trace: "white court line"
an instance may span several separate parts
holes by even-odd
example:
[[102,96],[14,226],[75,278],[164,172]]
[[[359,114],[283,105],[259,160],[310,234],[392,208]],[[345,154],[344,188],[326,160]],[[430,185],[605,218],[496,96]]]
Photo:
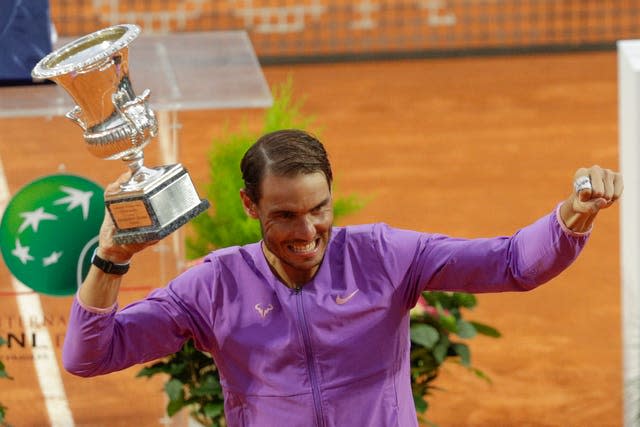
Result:
[[[34,329],[30,319],[44,319],[40,296],[36,293],[28,292],[32,290],[12,276],[11,280],[13,288],[16,293],[16,300],[24,328],[25,336],[30,336],[37,333],[37,345],[31,349],[34,360],[34,364],[41,391],[44,398],[50,425],[54,427],[74,427],[74,421],[69,406],[49,331],[44,325],[38,328]],[[9,201],[10,195],[3,167],[2,161],[0,157],[0,219],[3,214]]]

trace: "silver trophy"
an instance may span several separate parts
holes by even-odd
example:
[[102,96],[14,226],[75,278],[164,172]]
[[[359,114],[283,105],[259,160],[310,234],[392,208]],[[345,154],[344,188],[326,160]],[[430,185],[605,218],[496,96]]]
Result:
[[121,186],[117,193],[105,195],[105,203],[117,229],[113,240],[119,244],[159,240],[172,232],[209,207],[208,201],[199,197],[188,173],[181,164],[177,164],[148,168],[143,165],[143,150],[157,132],[158,127],[156,118],[148,103],[150,92],[147,88],[140,96],[135,96],[129,76],[128,46],[140,33],[140,27],[133,25],[125,24],[110,27],[79,38],[44,57],[33,69],[32,76],[39,79],[50,79],[66,90],[77,104],[66,116],[75,122],[83,129],[85,142],[91,154],[104,159],[120,159],[127,163],[131,171],[131,178]]

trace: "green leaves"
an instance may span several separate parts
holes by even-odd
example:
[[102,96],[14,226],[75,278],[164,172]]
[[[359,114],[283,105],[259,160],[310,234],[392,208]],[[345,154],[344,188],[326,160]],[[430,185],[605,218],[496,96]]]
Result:
[[159,373],[169,373],[170,369],[171,369],[170,365],[164,362],[157,362],[150,366],[146,367],[139,371],[136,377],[151,377]]
[[454,343],[451,347],[455,353],[460,357],[461,364],[464,366],[470,366],[471,356],[469,348],[466,344],[458,343]]
[[215,376],[211,375],[207,375],[203,380],[199,386],[195,387],[191,390],[191,395],[195,397],[202,397],[211,395],[216,394],[222,394],[221,386],[218,380]]
[[501,337],[501,333],[499,331],[492,327],[485,324],[473,321],[471,323],[479,334],[495,338],[497,338]]
[[434,307],[438,305],[446,309],[457,309],[461,308],[472,309],[476,306],[477,302],[475,295],[466,293],[454,292],[430,291],[428,292],[423,292],[422,296],[428,304]]
[[418,324],[411,326],[410,333],[411,341],[415,343],[423,346],[428,349],[432,349],[434,345],[438,342],[440,335],[434,327],[427,325],[422,324]]
[[210,403],[206,404],[204,408],[204,412],[205,416],[211,418],[215,418],[219,417],[223,414],[224,406],[222,402],[218,402],[214,403]]
[[303,114],[300,112],[305,100],[293,101],[293,80],[290,75],[283,84],[276,86],[273,92],[274,101],[272,105],[267,111],[265,116],[263,133],[266,133],[283,129],[306,129],[313,122],[313,118]]
[[427,411],[429,405],[427,401],[421,396],[419,396],[413,395],[414,402],[417,412],[422,413],[426,412],[426,409]]
[[465,342],[457,341],[456,337],[463,340],[470,340],[479,334],[496,338],[502,336],[495,328],[479,322],[464,320],[462,311],[472,309],[478,304],[475,296],[471,294],[452,292],[433,292],[423,292],[422,298],[424,306],[412,312],[410,332],[411,342],[411,357],[412,392],[417,411],[420,415],[429,408],[426,398],[435,388],[431,383],[437,378],[440,367],[445,361],[449,359],[467,368],[478,377],[490,382],[489,378],[483,372],[472,366],[471,361],[471,350]]
[[240,161],[244,153],[258,137],[246,131],[241,131],[237,133],[228,135],[220,141],[214,141],[209,156],[209,162],[211,173],[211,181],[207,188],[207,199],[212,203],[212,208],[197,217],[190,223],[195,233],[187,238],[187,255],[191,258],[196,258],[202,256],[216,248],[226,247],[254,242],[260,239],[260,231],[259,224],[245,214],[239,197],[239,191],[243,186],[241,172],[239,167]]
[[146,367],[138,372],[137,377],[151,377],[159,374],[168,375],[169,379],[164,386],[164,390],[169,399],[166,410],[168,415],[172,416],[184,408],[189,408],[193,417],[205,426],[222,426],[224,421],[222,389],[220,385],[218,371],[209,355],[196,349],[192,341],[187,341],[180,351],[163,360]]
[[476,329],[473,324],[466,321],[462,319],[457,319],[457,329],[456,333],[463,339],[469,339],[475,337],[477,333]]
[[438,365],[442,364],[449,353],[449,348],[451,347],[451,343],[449,339],[448,335],[442,335],[440,340],[438,344],[433,348],[433,355],[434,359],[438,362]]
[[0,361],[0,378],[13,379],[8,373],[5,368],[5,367],[4,363]]
[[184,384],[180,381],[176,379],[172,379],[166,383],[164,387],[165,391],[169,398],[169,402],[167,406],[167,414],[171,416],[175,415],[178,411],[184,407],[185,403],[185,395]]
[[[334,218],[338,219],[355,212],[359,210],[363,207],[366,202],[361,197],[354,195],[347,195],[349,196],[340,197],[335,199],[333,204]],[[334,191],[336,186],[334,182]]]

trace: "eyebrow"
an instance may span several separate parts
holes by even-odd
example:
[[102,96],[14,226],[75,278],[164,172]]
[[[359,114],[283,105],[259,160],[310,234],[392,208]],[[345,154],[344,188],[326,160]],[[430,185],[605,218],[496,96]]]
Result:
[[328,205],[331,199],[330,195],[329,197],[326,198],[317,205],[312,208],[311,210],[316,210],[325,206]]
[[[317,210],[326,206],[330,203],[331,197],[332,196],[330,196],[321,201],[321,202],[310,209],[309,212],[316,210]],[[277,215],[285,213],[289,213],[298,214],[298,212],[293,211],[285,209],[275,211],[270,214],[273,215]]]

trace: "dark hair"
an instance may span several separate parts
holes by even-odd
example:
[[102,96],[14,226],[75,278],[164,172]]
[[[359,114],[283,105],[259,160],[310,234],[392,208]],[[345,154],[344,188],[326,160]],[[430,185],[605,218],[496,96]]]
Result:
[[261,197],[260,186],[263,178],[267,172],[282,176],[291,176],[321,172],[325,175],[328,185],[331,186],[332,180],[332,171],[325,148],[318,139],[304,131],[295,129],[289,129],[272,132],[264,135],[255,142],[244,155],[240,165],[246,193],[254,203],[258,203]]

